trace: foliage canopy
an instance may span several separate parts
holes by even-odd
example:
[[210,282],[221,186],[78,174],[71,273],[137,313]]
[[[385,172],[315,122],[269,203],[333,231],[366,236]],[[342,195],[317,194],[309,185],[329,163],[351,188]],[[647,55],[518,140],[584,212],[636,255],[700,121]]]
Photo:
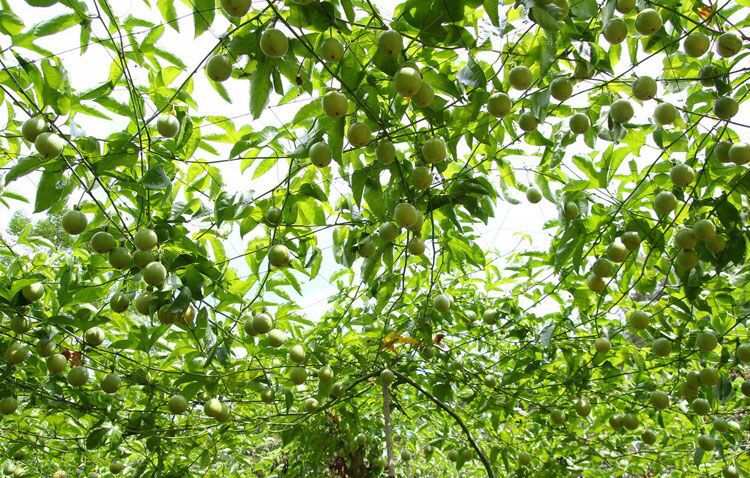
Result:
[[[747,55],[749,1],[604,0],[408,0],[397,4],[372,0],[143,0],[133,15],[109,0],[0,0],[0,159],[4,170],[0,195],[8,219],[21,202],[46,218],[14,216],[2,238],[0,289],[0,449],[6,476],[329,476],[749,476],[745,436],[749,390],[747,220],[750,150],[744,102],[750,90]],[[518,242],[481,246],[511,207],[546,217],[543,234],[520,235]],[[84,88],[71,81],[70,55],[88,59],[96,51],[107,53],[107,76],[89,75]],[[239,88],[249,92],[242,116],[222,115]],[[74,51],[49,50],[50,39],[81,39]],[[32,7],[42,21],[24,19]]]

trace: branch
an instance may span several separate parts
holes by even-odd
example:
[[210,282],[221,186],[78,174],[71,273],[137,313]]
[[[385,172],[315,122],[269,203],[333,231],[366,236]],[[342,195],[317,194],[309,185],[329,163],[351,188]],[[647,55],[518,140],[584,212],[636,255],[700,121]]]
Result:
[[384,382],[382,383],[383,397],[383,413],[385,429],[385,433],[387,457],[387,465],[386,463],[387,475],[390,478],[395,478],[393,451],[392,431],[391,424],[391,416],[388,384]]
[[463,431],[467,439],[479,456],[483,464],[489,478],[494,478],[494,474],[489,460],[479,447],[472,436],[470,431],[463,421],[453,410],[440,400],[420,386],[419,384],[410,378],[394,370],[394,374],[399,378],[410,385],[428,398],[452,417],[456,421]]

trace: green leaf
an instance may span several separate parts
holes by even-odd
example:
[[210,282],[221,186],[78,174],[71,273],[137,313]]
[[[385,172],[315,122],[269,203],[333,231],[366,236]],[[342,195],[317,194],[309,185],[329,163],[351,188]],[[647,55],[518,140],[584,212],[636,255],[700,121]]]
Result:
[[307,5],[293,5],[289,12],[288,18],[288,22],[292,25],[299,27],[303,27],[318,31],[325,31],[335,25],[336,13],[333,4],[326,2],[319,3],[311,3]]
[[97,428],[92,431],[88,432],[88,436],[86,438],[86,449],[90,450],[94,450],[102,446],[105,442],[105,438],[108,432],[107,428]]
[[157,164],[149,169],[144,175],[141,182],[144,187],[151,190],[159,190],[166,189],[171,183],[169,176],[165,172],[164,168],[161,164]]
[[445,401],[451,398],[453,393],[450,383],[444,382],[436,382],[432,387],[432,393],[438,400]]
[[551,323],[553,324],[548,325],[542,329],[540,336],[540,342],[544,347],[549,346],[551,340],[553,336],[556,329],[556,323]]
[[496,27],[500,27],[499,14],[499,0],[484,0],[483,5],[485,11],[490,19],[491,23]]
[[226,102],[231,104],[232,103],[232,99],[225,87],[222,83],[211,81],[211,85],[214,89]]
[[0,10],[0,32],[8,35],[13,36],[18,34],[22,31],[25,26],[21,18],[9,11]]
[[386,219],[386,214],[385,203],[380,185],[380,183],[369,176],[365,184],[364,197],[369,208],[376,217],[382,219]]
[[533,6],[531,9],[531,15],[536,23],[546,30],[554,32],[559,30],[561,25],[559,21],[554,18],[546,9],[538,6]]
[[315,117],[320,117],[323,113],[322,108],[321,101],[317,100],[313,100],[305,105],[298,109],[293,119],[293,123],[297,124],[304,120],[308,118]]
[[194,8],[193,17],[194,23],[195,37],[199,36],[210,28],[213,22],[215,16],[216,8],[215,0],[196,0],[193,2]]
[[340,62],[339,70],[341,71],[340,76],[342,83],[345,87],[345,91],[347,89],[352,91],[356,91],[365,75],[365,70],[363,70],[362,66],[356,57],[348,52]]
[[91,32],[91,22],[81,22],[80,39],[80,53],[81,55],[85,54],[88,48],[90,42]]
[[454,81],[452,81],[449,75],[441,72],[438,72],[432,69],[425,69],[422,75],[424,80],[428,82],[435,90],[440,90],[456,98],[461,98],[462,94],[460,90]]
[[111,82],[106,82],[91,89],[85,90],[78,95],[79,100],[93,100],[105,96],[109,95],[113,90],[114,86]]
[[733,396],[734,392],[731,380],[726,376],[722,375],[720,380],[717,384],[712,386],[712,390],[715,397],[719,399],[722,402],[726,402]]
[[705,453],[703,449],[699,447],[697,447],[694,452],[693,455],[693,462],[696,467],[698,467],[701,463],[703,459]]
[[42,173],[37,190],[34,211],[36,213],[45,211],[60,201],[63,196],[65,189],[65,184],[61,170],[47,169]]
[[458,73],[456,77],[458,81],[464,85],[480,88],[486,88],[486,84],[487,82],[485,74],[479,64],[474,61],[473,56],[469,56],[467,63]]
[[128,117],[132,116],[132,111],[130,107],[126,104],[117,101],[111,97],[107,96],[102,96],[94,100],[109,110],[121,116]]
[[587,20],[597,15],[599,11],[599,7],[596,0],[576,0],[571,3],[570,10],[572,14],[579,18],[583,20]]
[[343,161],[343,150],[344,138],[345,118],[339,118],[331,121],[333,124],[330,130],[328,130],[328,143],[332,150],[333,159],[341,165]]
[[349,22],[355,22],[356,15],[352,4],[352,0],[340,0],[342,7]]
[[[551,66],[552,66],[557,59],[557,45],[556,38],[545,34],[545,42],[539,47],[540,55],[540,75],[547,75]],[[546,109],[545,111],[545,118],[546,116]]]
[[162,49],[154,48],[154,53],[161,57],[165,59],[174,65],[183,70],[187,70],[187,67],[183,61],[179,57],[168,51]]
[[187,287],[183,287],[175,300],[174,300],[168,310],[173,313],[183,313],[190,306],[192,297],[190,289]]
[[262,160],[255,169],[253,173],[253,179],[260,177],[269,171],[272,167],[278,163],[278,158],[269,157]]
[[369,174],[371,168],[368,167],[355,170],[351,177],[351,182],[352,192],[355,202],[359,207],[360,203],[361,205],[362,195],[364,191],[365,183]]
[[379,249],[374,255],[364,260],[361,267],[361,273],[362,281],[366,284],[371,284],[373,279],[374,274],[377,272],[380,265],[380,259],[381,255]]
[[573,160],[574,164],[592,180],[596,181],[600,174],[599,172],[591,161],[591,160],[581,155],[574,155]]
[[280,73],[278,68],[274,67],[271,75],[273,88],[274,92],[280,96],[284,96],[284,88]]
[[271,74],[272,66],[272,60],[263,58],[258,64],[251,77],[250,90],[250,111],[254,119],[258,119],[263,112],[268,102],[272,88]]
[[34,35],[40,37],[54,34],[76,25],[82,20],[78,15],[72,13],[57,16],[44,21],[34,26],[32,32]]
[[22,157],[11,168],[5,176],[5,183],[6,185],[17,179],[26,175],[39,168],[44,164],[44,160],[40,157],[33,154],[32,156]]
[[157,5],[165,21],[173,28],[177,31],[179,31],[179,26],[177,20],[176,22],[177,16],[176,9],[174,4],[174,0],[157,0]]
[[300,195],[308,196],[322,202],[326,201],[327,197],[325,193],[317,184],[311,183],[306,183],[301,186],[299,191]]

